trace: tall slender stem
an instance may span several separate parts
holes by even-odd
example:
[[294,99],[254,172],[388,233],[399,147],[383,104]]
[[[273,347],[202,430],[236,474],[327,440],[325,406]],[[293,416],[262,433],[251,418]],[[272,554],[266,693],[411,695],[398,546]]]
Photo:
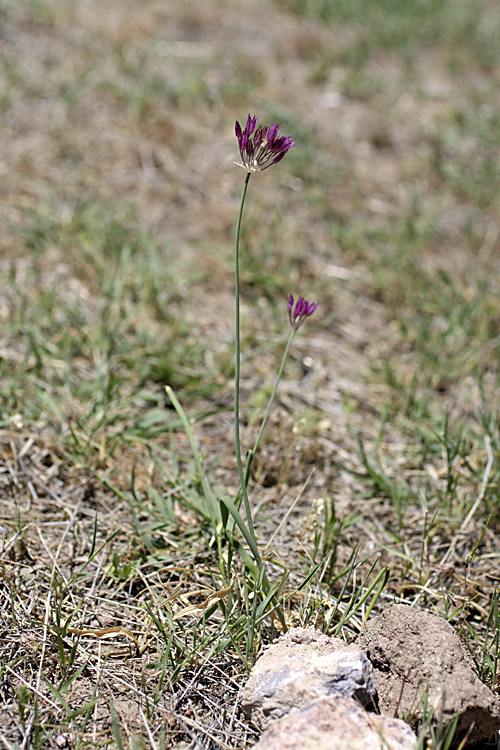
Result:
[[240,204],[236,227],[235,244],[235,384],[234,407],[235,443],[237,463],[240,483],[240,488],[243,495],[249,531],[255,538],[253,523],[241,457],[240,436],[239,402],[240,380],[240,303],[239,280],[239,245],[241,221],[247,188],[251,173],[248,172],[245,179]]
[[294,327],[290,333],[282,359],[281,364],[273,390],[269,400],[265,415],[263,419],[256,439],[253,448],[249,453],[246,467],[245,468],[245,484],[247,484],[249,479],[251,464],[256,453],[275,398],[278,386],[282,377],[285,365],[289,352],[292,341],[297,331]]

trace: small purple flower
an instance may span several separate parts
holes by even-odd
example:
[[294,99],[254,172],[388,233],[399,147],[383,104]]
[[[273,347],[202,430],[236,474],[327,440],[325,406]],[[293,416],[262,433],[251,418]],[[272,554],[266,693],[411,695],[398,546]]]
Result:
[[235,129],[242,161],[234,163],[251,173],[259,172],[281,161],[289,149],[294,146],[294,140],[290,137],[280,136],[281,131],[277,123],[271,127],[257,126],[259,117],[252,117],[249,113],[245,129],[241,129],[240,123],[236,120]]
[[318,307],[317,303],[308,302],[307,300],[300,296],[294,306],[294,298],[291,293],[288,302],[288,313],[291,326],[297,330],[307,317],[311,316],[315,312]]

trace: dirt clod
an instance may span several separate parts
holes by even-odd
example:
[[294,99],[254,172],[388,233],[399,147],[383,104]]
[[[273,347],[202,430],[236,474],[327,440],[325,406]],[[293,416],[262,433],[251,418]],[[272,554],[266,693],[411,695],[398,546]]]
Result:
[[467,745],[491,738],[500,727],[500,703],[490,689],[480,681],[473,669],[471,661],[453,627],[444,619],[405,605],[395,605],[368,622],[356,643],[366,654],[373,664],[375,682],[382,714],[405,717],[413,727],[420,727],[423,719],[422,696],[427,692],[428,707],[434,710],[434,724],[441,722],[445,729],[458,713],[459,717],[457,729],[452,747],[457,747],[468,733]]

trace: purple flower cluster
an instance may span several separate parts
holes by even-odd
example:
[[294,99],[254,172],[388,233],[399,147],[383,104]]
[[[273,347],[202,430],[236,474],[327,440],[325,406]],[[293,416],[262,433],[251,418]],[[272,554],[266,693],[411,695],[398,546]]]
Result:
[[290,137],[280,136],[281,131],[277,123],[271,127],[261,126],[257,127],[259,118],[252,117],[249,113],[245,129],[241,129],[240,123],[236,121],[235,129],[242,161],[234,163],[251,173],[259,172],[281,161],[289,149],[294,146],[294,140]]
[[288,302],[288,311],[290,324],[297,330],[307,317],[311,316],[315,312],[318,307],[317,303],[308,302],[307,300],[300,296],[294,306],[294,298],[291,293]]

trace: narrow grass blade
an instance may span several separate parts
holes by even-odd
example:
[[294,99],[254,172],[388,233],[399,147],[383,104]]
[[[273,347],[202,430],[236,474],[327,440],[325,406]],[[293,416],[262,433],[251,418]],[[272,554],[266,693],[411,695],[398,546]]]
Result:
[[205,475],[201,459],[189,421],[181,405],[170,386],[166,386],[165,390],[178,414],[181,420],[192,450],[199,479],[202,484],[203,492],[208,505],[213,526],[216,528],[220,518],[220,514],[214,494]]
[[109,699],[110,709],[112,728],[113,733],[118,749],[119,750],[125,750],[123,740],[119,723],[118,718],[114,704],[113,698],[110,695]]
[[[255,539],[250,532],[234,503],[228,496],[224,496],[220,500],[221,515],[223,511],[223,507],[225,507],[235,521],[250,549],[259,567],[259,569],[263,567],[262,561]],[[222,517],[224,526],[226,528],[228,515],[226,514]]]
[[[265,566],[259,552],[256,541],[245,524],[238,510],[233,502],[228,496],[224,496],[219,500],[224,530],[227,529],[227,523],[230,514],[236,523],[249,547],[256,562],[258,569],[252,574],[258,585],[260,579],[265,592],[267,595],[271,590],[271,586],[265,570]],[[277,614],[284,629],[288,630],[281,607],[278,605],[276,609]],[[238,541],[228,535],[228,537],[233,544]],[[241,554],[244,548],[240,545],[238,550]]]

